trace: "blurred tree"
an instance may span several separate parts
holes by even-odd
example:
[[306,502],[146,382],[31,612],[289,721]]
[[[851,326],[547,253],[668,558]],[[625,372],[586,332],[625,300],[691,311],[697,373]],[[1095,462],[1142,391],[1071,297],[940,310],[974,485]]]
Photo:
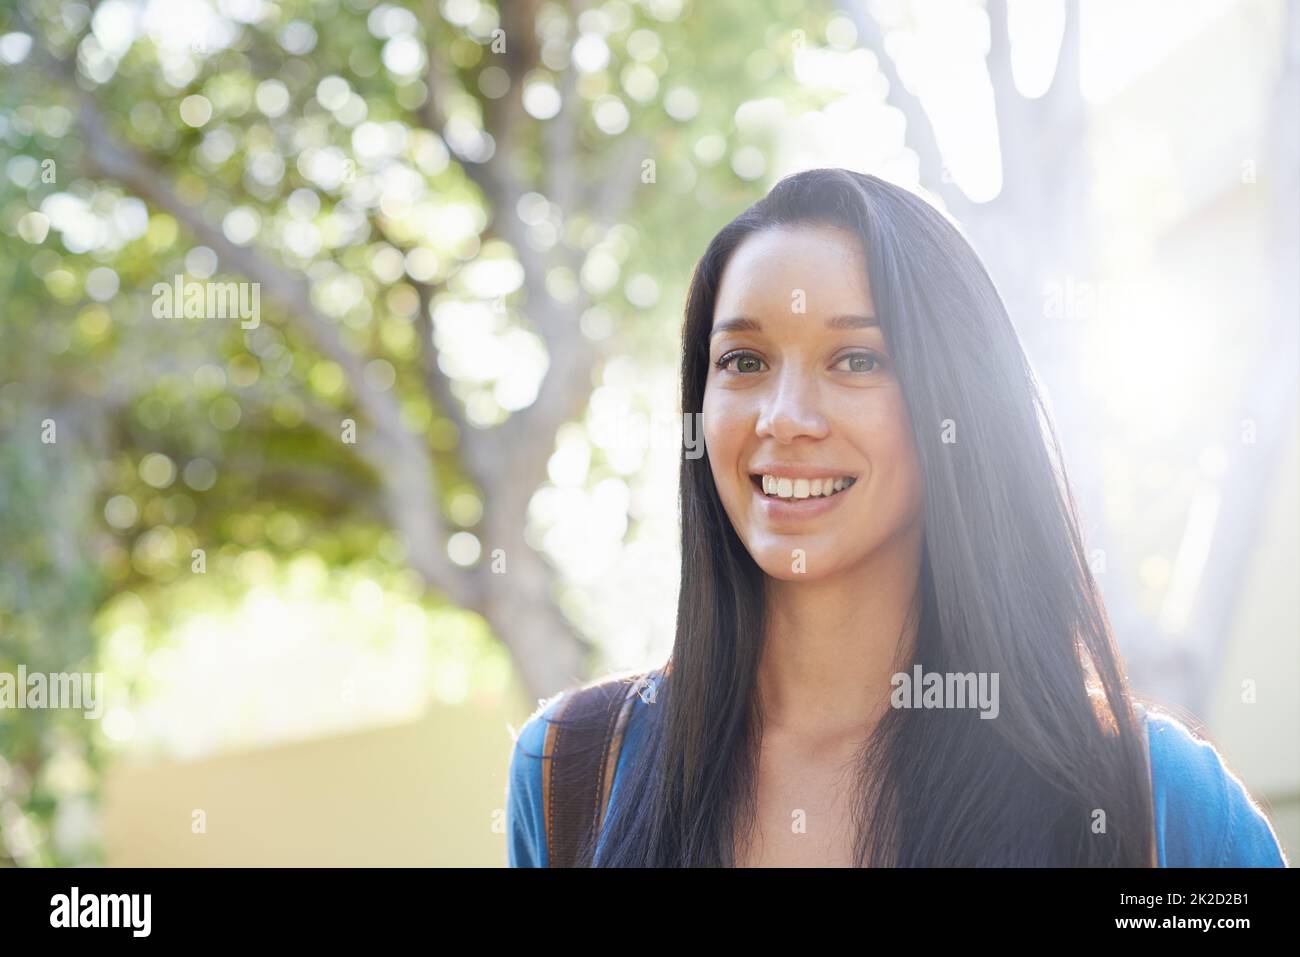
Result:
[[1294,172],[1300,165],[1296,123],[1300,37],[1300,10],[1294,2],[1285,5],[1281,66],[1275,85],[1271,142],[1265,144],[1261,192],[1274,221],[1276,267],[1268,311],[1257,334],[1268,347],[1259,358],[1260,369],[1230,401],[1234,412],[1217,438],[1226,448],[1243,448],[1237,431],[1252,422],[1258,431],[1248,456],[1232,456],[1206,564],[1201,573],[1190,633],[1178,642],[1161,641],[1160,626],[1141,611],[1131,589],[1137,570],[1113,565],[1121,535],[1107,518],[1103,469],[1105,447],[1115,439],[1104,430],[1082,376],[1087,323],[1051,321],[1044,307],[1053,291],[1075,282],[1092,290],[1098,270],[1091,226],[1092,155],[1087,143],[1089,111],[1081,87],[1080,0],[1062,0],[1063,22],[1052,80],[1040,96],[1026,97],[1017,86],[1012,70],[1012,39],[1007,0],[985,0],[989,38],[985,61],[991,91],[1003,180],[998,195],[986,202],[973,202],[950,175],[933,122],[916,93],[905,84],[885,41],[889,32],[915,30],[919,10],[912,4],[875,5],[866,0],[837,0],[857,28],[859,43],[874,52],[888,83],[887,101],[905,114],[907,144],[917,153],[920,184],[942,201],[984,259],[1040,377],[1052,398],[1053,417],[1063,443],[1072,489],[1081,510],[1088,545],[1113,559],[1103,582],[1108,614],[1137,684],[1167,700],[1203,712],[1231,633],[1249,557],[1271,499],[1267,495],[1292,435],[1298,408],[1286,388],[1297,359],[1297,214],[1300,204]]
[[[89,658],[90,615],[104,594],[191,575],[211,555],[253,544],[286,554],[307,547],[338,563],[375,554],[390,532],[431,595],[480,614],[509,649],[530,695],[544,697],[588,674],[590,646],[556,605],[557,571],[526,537],[530,499],[546,478],[558,428],[581,416],[606,354],[675,356],[676,327],[617,280],[639,271],[678,291],[713,229],[761,194],[761,169],[739,174],[725,156],[742,145],[765,147],[760,134],[732,135],[719,156],[695,148],[703,137],[734,128],[736,106],[766,93],[813,100],[783,69],[794,31],[817,32],[833,10],[792,0],[721,4],[642,3],[301,0],[158,4],[24,0],[0,4],[0,189],[6,308],[0,411],[7,434],[1,524],[7,561],[29,571],[9,579],[0,612],[0,666],[40,660],[63,670]],[[157,310],[176,278],[257,283],[265,313],[255,321],[161,318]],[[8,737],[0,747],[34,775],[53,752]],[[453,327],[467,315],[493,354],[459,354]],[[61,430],[53,450],[35,439],[47,418]],[[279,514],[296,517],[304,535],[276,534]],[[43,733],[34,718],[20,717],[24,742]],[[717,215],[681,217],[683,203]]]
[[[107,450],[102,417],[39,357],[40,330],[26,315],[9,312],[0,332],[0,429],[7,437],[0,445],[0,543],[6,559],[0,580],[0,673],[49,674],[56,671],[95,672],[95,651],[90,640],[92,616],[106,589],[93,549],[86,548],[94,524],[92,512],[98,479],[95,465]],[[2,708],[0,714],[0,864],[47,865],[94,859],[94,833],[64,826],[68,814],[88,800],[99,761],[89,723],[80,711]],[[32,280],[21,260],[5,257],[0,263],[0,288],[9,291],[6,301],[12,304]]]
[[[1265,172],[1260,179],[1260,204],[1268,210],[1267,233],[1271,256],[1271,285],[1260,292],[1264,310],[1257,341],[1264,343],[1257,365],[1240,395],[1231,398],[1235,446],[1252,454],[1231,456],[1222,482],[1220,504],[1195,605],[1186,644],[1195,655],[1187,701],[1201,714],[1207,708],[1231,641],[1252,555],[1258,545],[1288,447],[1295,437],[1300,408],[1296,400],[1296,371],[1300,361],[1300,11],[1300,3],[1287,2],[1279,40],[1282,51],[1269,105],[1276,122],[1269,125],[1258,145]],[[1252,431],[1250,446],[1241,441],[1246,429]]]

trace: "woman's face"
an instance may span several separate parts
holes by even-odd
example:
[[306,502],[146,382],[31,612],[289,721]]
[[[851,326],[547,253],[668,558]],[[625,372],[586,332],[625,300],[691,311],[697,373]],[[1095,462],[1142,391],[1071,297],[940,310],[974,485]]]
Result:
[[703,431],[712,474],[724,507],[740,539],[763,572],[782,580],[808,580],[852,569],[920,517],[922,481],[907,409],[875,312],[863,254],[855,235],[835,227],[767,229],[750,235],[736,248],[723,272],[713,317],[709,369],[703,402]]

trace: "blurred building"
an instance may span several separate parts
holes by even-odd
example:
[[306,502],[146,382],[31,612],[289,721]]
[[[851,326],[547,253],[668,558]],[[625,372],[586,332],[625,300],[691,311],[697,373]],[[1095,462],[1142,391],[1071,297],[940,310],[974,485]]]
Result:
[[[1238,447],[1227,448],[1222,471],[1201,469],[1180,520],[1174,570],[1195,600],[1172,610],[1176,588],[1170,587],[1164,607],[1143,610],[1163,628],[1127,638],[1130,675],[1136,690],[1168,706],[1218,746],[1230,766],[1267,810],[1292,861],[1300,849],[1300,399],[1297,392],[1300,262],[1300,184],[1297,11],[1280,0],[1236,3],[1096,110],[1090,135],[1097,177],[1120,201],[1101,211],[1102,232],[1118,246],[1110,267],[1157,276],[1170,295],[1155,304],[1175,311],[1182,336],[1207,338],[1221,360],[1208,380],[1189,383],[1197,411],[1206,413],[1201,438],[1207,446],[1248,420],[1256,431]],[[1122,332],[1110,345],[1111,351],[1126,347]],[[1194,463],[1198,448],[1180,449]],[[1187,623],[1164,629],[1185,614]]]

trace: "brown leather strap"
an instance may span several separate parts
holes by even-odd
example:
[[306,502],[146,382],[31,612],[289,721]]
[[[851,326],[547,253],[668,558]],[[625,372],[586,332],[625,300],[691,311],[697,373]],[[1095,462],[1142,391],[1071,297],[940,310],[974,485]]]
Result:
[[568,692],[552,717],[544,742],[543,777],[543,813],[547,839],[548,867],[580,867],[580,855],[592,851],[608,805],[623,736],[639,685],[635,676],[609,679]]

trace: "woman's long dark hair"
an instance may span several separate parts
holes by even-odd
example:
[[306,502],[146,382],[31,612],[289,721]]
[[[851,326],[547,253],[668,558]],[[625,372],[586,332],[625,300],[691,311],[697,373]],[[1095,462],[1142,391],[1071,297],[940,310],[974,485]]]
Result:
[[[924,536],[912,655],[898,670],[999,674],[1000,713],[987,721],[974,709],[889,709],[861,750],[855,860],[862,866],[1147,866],[1154,838],[1144,747],[1097,584],[1089,569],[1058,441],[1017,336],[991,279],[959,231],[921,198],[875,177],[841,169],[814,169],[789,176],[717,234],[695,269],[687,299],[682,349],[682,411],[701,413],[708,367],[708,342],[721,275],[737,244],[756,231],[802,225],[840,227],[859,237],[876,308],[910,414],[924,487]],[[646,737],[612,807],[594,866],[733,866],[735,836],[753,833],[756,762],[763,725],[754,683],[765,633],[764,575],[742,544],[724,511],[706,456],[688,457],[684,448],[680,466],[681,578],[674,649],[652,705],[644,709]]]

